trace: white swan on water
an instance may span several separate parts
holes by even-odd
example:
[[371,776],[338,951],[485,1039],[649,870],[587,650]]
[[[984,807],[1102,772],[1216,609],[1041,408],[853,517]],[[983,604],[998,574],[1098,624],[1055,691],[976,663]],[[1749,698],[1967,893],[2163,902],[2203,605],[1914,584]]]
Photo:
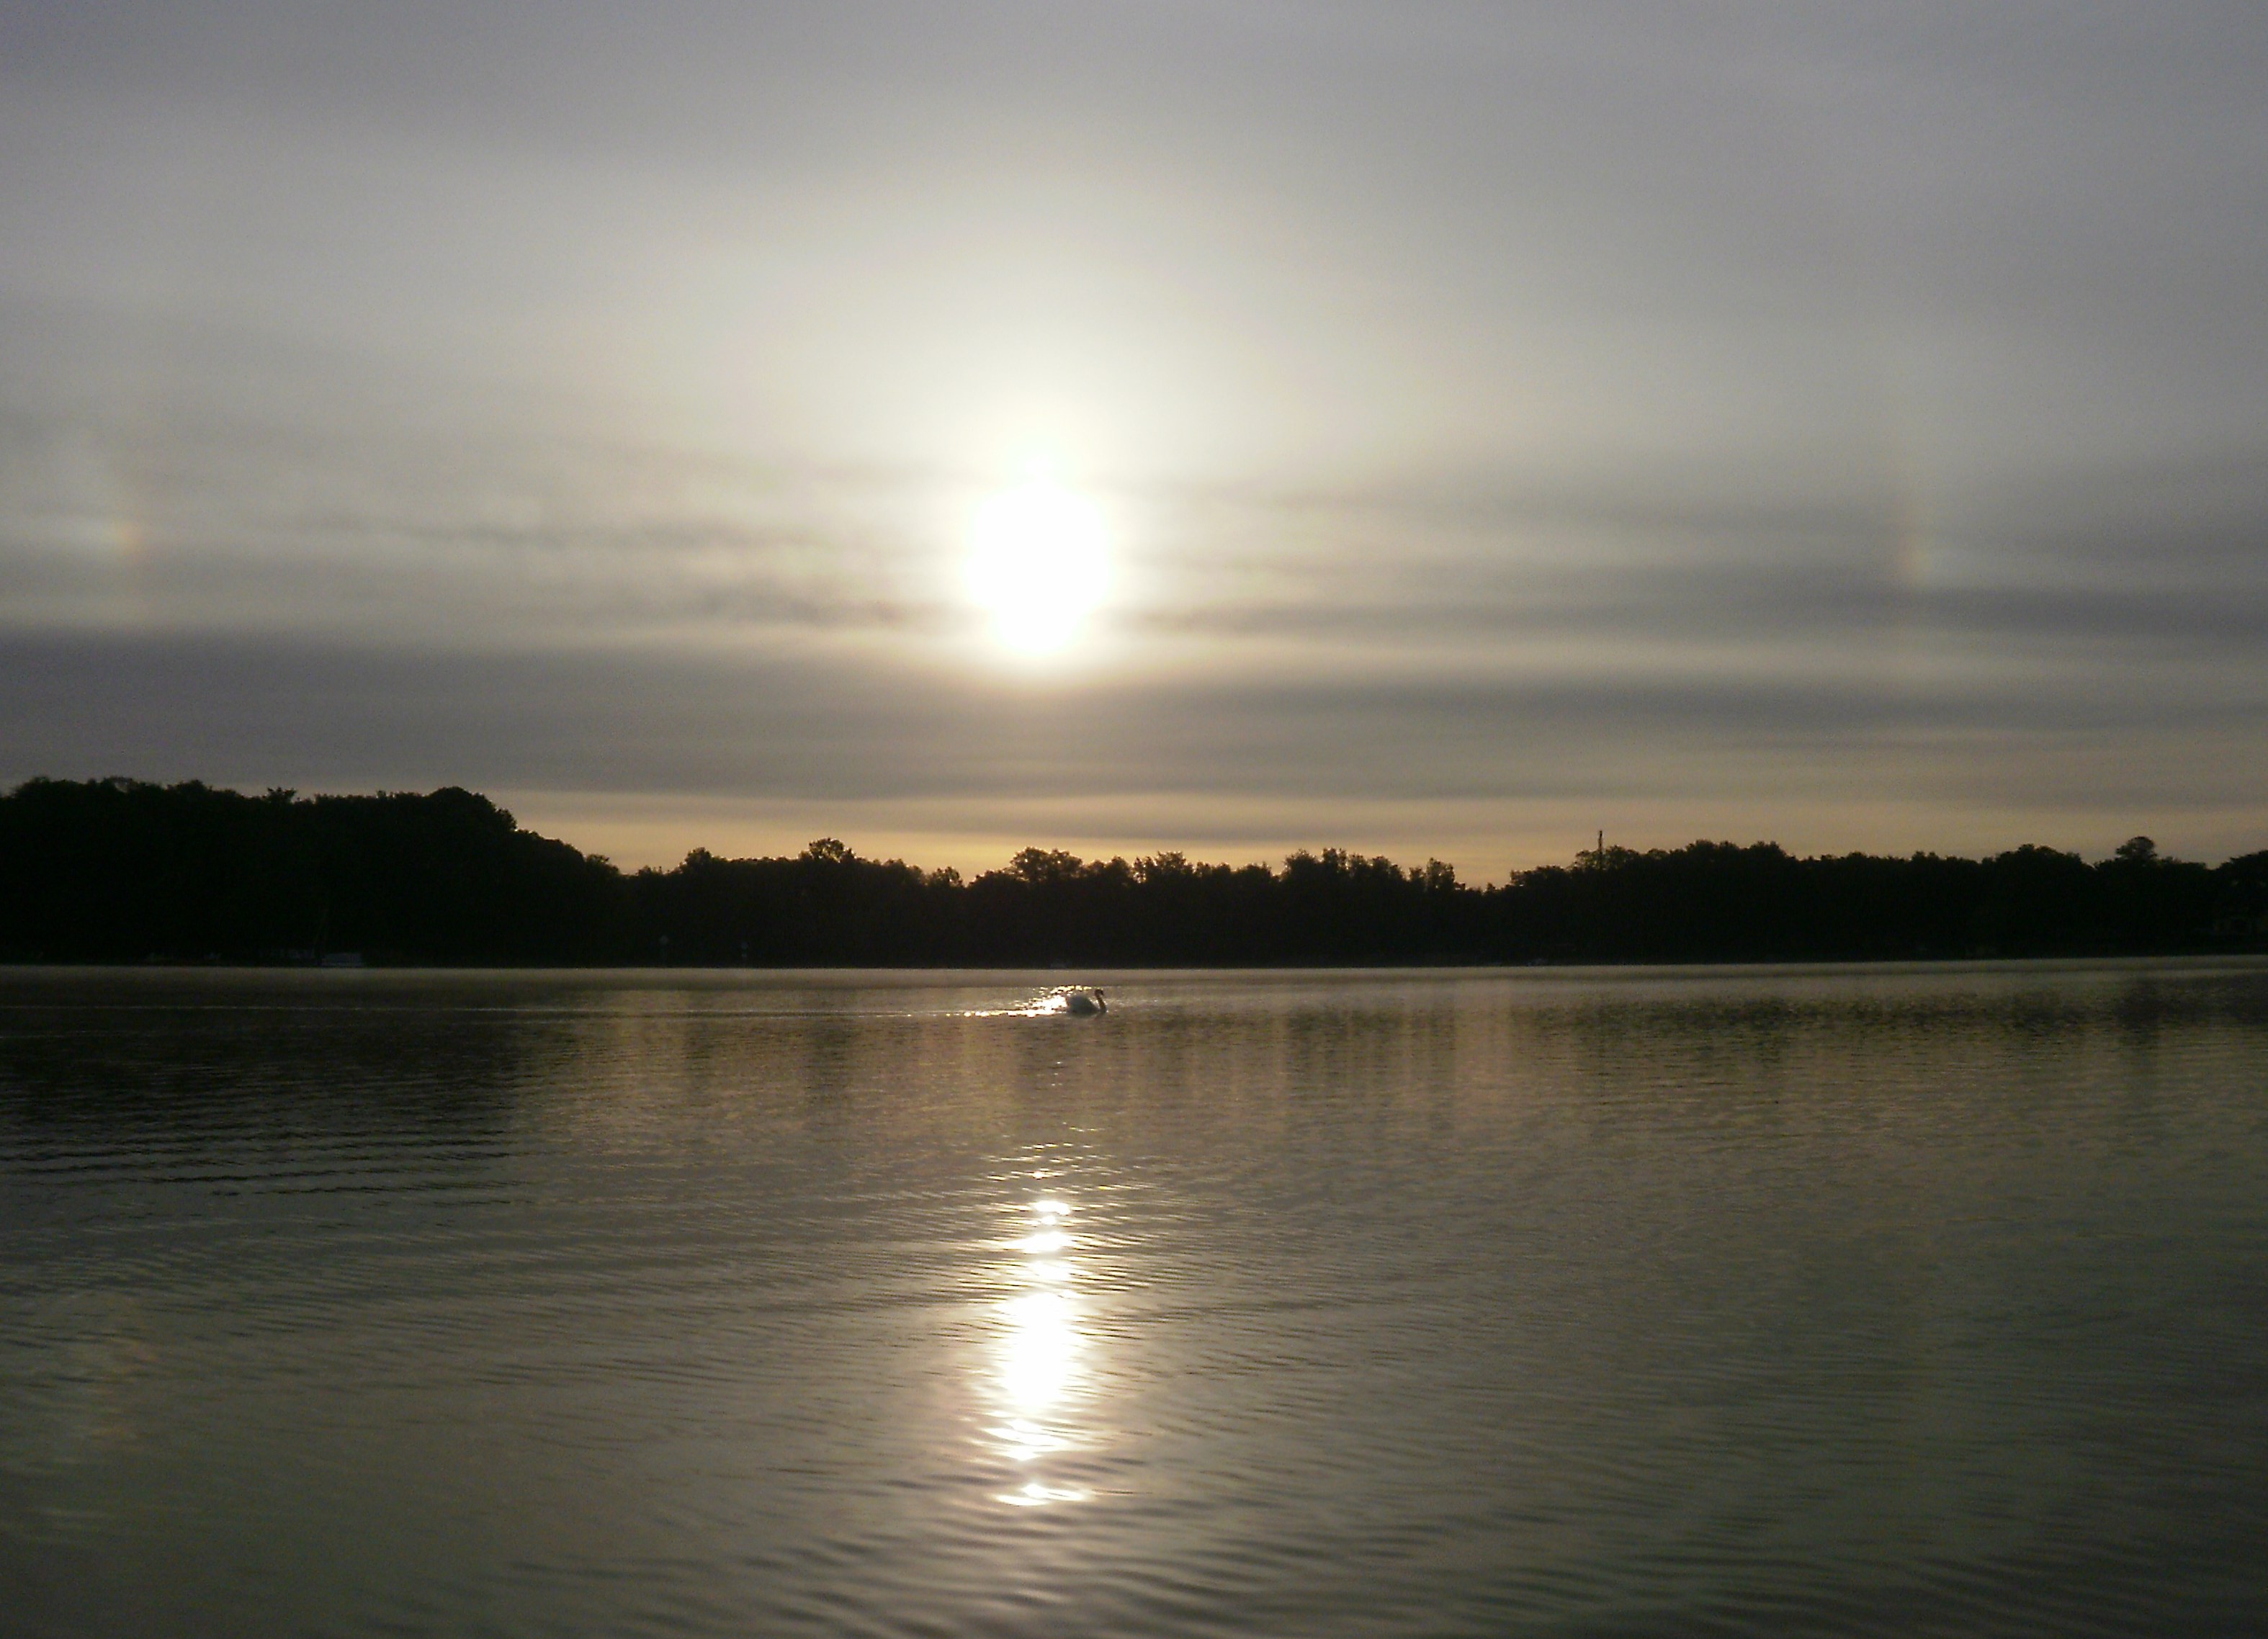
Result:
[[1098,1015],[1108,1011],[1103,991],[1098,989],[1067,991],[1064,997],[1064,1010],[1071,1015],[1082,1017]]

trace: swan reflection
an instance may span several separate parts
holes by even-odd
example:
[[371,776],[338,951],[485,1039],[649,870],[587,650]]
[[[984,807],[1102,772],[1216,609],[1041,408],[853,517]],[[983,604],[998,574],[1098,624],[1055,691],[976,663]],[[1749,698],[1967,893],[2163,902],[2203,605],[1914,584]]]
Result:
[[[1028,1257],[1010,1266],[1011,1277],[1020,1290],[1002,1300],[1003,1327],[994,1388],[1006,1417],[989,1432],[1008,1460],[1027,1467],[1073,1444],[1061,1421],[1064,1404],[1072,1396],[1084,1341],[1075,1300],[1066,1290],[1078,1275],[1075,1265],[1058,1255],[1074,1249],[1076,1239],[1064,1225],[1071,1212],[1069,1203],[1052,1196],[1028,1204],[1033,1228],[1011,1244]],[[1017,1507],[1034,1507],[1084,1499],[1085,1491],[1049,1484],[1037,1474],[995,1500]]]

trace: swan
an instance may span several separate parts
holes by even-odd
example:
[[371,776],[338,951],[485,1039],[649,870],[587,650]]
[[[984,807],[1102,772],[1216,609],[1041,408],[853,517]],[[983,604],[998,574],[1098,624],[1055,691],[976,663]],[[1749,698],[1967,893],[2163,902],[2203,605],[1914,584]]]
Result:
[[1073,1016],[1090,1016],[1098,1015],[1107,1011],[1107,1003],[1104,999],[1104,993],[1099,989],[1086,990],[1073,990],[1065,995],[1065,1011]]

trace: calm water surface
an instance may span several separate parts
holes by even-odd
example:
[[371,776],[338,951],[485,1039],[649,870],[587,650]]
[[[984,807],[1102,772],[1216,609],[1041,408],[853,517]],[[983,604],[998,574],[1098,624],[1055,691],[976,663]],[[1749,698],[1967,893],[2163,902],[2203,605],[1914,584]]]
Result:
[[2268,1630],[2268,966],[2226,965],[1454,974],[1120,974],[1101,1019],[1045,1012],[1046,974],[0,974],[0,1629],[11,1634],[902,1635],[2252,1634]]

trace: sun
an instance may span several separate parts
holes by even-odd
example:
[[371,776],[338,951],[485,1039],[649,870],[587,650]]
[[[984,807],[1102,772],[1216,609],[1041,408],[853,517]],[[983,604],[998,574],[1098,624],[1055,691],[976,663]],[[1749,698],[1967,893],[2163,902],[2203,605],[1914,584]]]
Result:
[[1049,479],[1034,479],[990,496],[977,509],[971,522],[968,584],[975,601],[990,615],[998,639],[1016,650],[1036,654],[1062,650],[1075,637],[1108,592],[1109,564],[1101,511],[1092,500]]

